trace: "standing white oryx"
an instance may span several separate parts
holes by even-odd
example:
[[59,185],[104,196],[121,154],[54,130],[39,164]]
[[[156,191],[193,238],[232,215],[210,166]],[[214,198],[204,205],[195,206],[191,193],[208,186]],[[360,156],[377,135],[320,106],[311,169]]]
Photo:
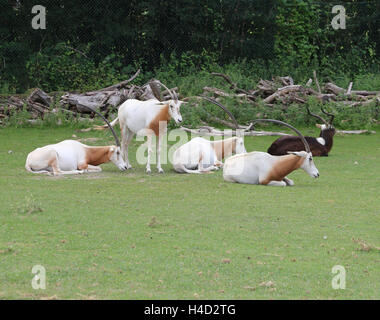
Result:
[[246,153],[243,138],[239,137],[234,137],[223,140],[210,141],[200,137],[196,137],[180,147],[174,152],[172,164],[175,171],[181,173],[203,173],[218,169],[223,166],[222,159],[234,153],[238,154],[242,153]]
[[252,152],[240,155],[236,155],[227,159],[224,165],[223,174],[224,180],[231,182],[277,186],[281,186],[294,185],[293,181],[286,177],[290,173],[300,168],[307,172],[311,177],[315,178],[319,177],[319,172],[314,163],[311,151],[307,142],[301,133],[293,127],[281,121],[266,119],[259,119],[255,121],[265,121],[272,122],[284,125],[295,131],[300,137],[305,147],[306,151],[292,152],[290,150],[288,155],[280,156],[274,156],[264,152]]
[[116,134],[106,119],[97,111],[91,110],[101,116],[110,128],[114,136],[116,142],[116,146],[88,146],[77,141],[73,140],[65,140],[56,144],[53,144],[38,148],[28,154],[25,166],[26,170],[33,173],[44,173],[56,175],[69,174],[77,174],[87,172],[99,172],[102,170],[98,165],[111,161],[122,171],[126,170],[126,165],[121,154],[119,141]]
[[119,120],[122,139],[122,153],[126,162],[127,169],[131,168],[128,157],[128,147],[135,133],[147,136],[148,153],[146,169],[147,173],[151,173],[150,162],[152,150],[152,138],[153,134],[158,137],[157,142],[157,168],[159,173],[163,173],[163,169],[161,167],[161,162],[160,158],[162,139],[167,129],[167,123],[172,117],[176,123],[182,123],[182,117],[180,113],[180,105],[185,102],[179,100],[177,94],[168,89],[164,84],[160,83],[168,92],[172,99],[167,101],[162,102],[156,99],[152,99],[145,101],[141,101],[134,99],[130,99],[124,102],[118,109],[118,117],[110,123],[113,127]]

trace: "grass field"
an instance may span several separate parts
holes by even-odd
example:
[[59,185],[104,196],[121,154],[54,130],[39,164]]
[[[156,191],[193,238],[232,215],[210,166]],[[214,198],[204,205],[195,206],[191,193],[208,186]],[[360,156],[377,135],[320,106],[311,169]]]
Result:
[[[25,172],[24,165],[27,153],[37,147],[69,138],[75,133],[79,138],[97,137],[101,139],[88,144],[103,144],[111,142],[110,135],[103,132],[82,133],[70,128],[23,129],[5,128],[0,131],[0,299],[9,299],[262,299],[380,299],[380,250],[375,248],[380,246],[380,134],[365,136],[336,136],[330,157],[314,159],[321,175],[319,179],[313,179],[299,170],[290,176],[295,182],[295,186],[283,188],[231,184],[223,181],[222,172],[203,175],[176,175],[167,164],[165,174],[145,174],[144,167],[133,162],[134,168],[124,174],[111,164],[103,165],[103,172],[98,174],[58,177],[35,175]],[[47,290],[34,290],[31,285],[33,275],[31,271],[34,265],[42,265],[46,268]],[[330,272],[335,264],[346,268],[346,290],[334,290],[330,284],[334,275]],[[246,138],[246,150],[266,150],[274,137]],[[354,242],[352,238],[364,240],[368,246]],[[134,142],[131,155],[140,143]]]

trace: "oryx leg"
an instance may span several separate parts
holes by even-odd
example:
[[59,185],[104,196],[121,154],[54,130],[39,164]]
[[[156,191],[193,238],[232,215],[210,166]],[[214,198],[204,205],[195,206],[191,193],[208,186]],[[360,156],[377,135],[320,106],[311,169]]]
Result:
[[81,174],[85,172],[85,170],[78,170],[62,171],[59,167],[58,163],[53,163],[51,166],[53,170],[53,175],[55,176],[66,175]]
[[287,185],[285,181],[273,181],[275,180],[271,181],[266,185],[271,186],[280,186],[282,187]]
[[293,180],[290,179],[286,177],[282,180],[286,183],[287,186],[293,186],[294,184]]
[[59,166],[59,162],[57,154],[56,154],[54,158],[50,160],[49,165],[52,168],[54,177],[55,176],[64,175],[81,174],[85,172],[85,170],[84,169],[76,170],[62,171]]
[[125,150],[124,161],[125,159],[127,169],[131,169],[132,167],[129,162],[128,153],[128,151],[129,145],[132,140],[134,136],[134,133],[130,130],[127,127],[126,130],[126,135]]
[[202,155],[201,155],[199,160],[198,167],[199,172],[203,173],[210,172],[216,170],[220,169],[215,166],[216,165],[207,166],[209,167],[204,167],[203,158],[202,160]]
[[214,170],[219,170],[219,168],[213,165],[208,167],[204,168],[202,164],[200,164],[199,167],[199,171],[203,173],[207,172],[216,171]]
[[102,168],[98,166],[94,166],[89,164],[90,165],[88,165],[86,170],[83,171],[91,173],[94,172],[101,172],[102,170]]
[[220,170],[218,169],[223,168],[223,164],[224,166],[223,162],[219,161],[220,160],[215,160],[214,166],[216,167],[216,170]]
[[87,173],[100,172],[102,171],[101,167],[99,166],[90,165],[86,163],[81,163],[83,164],[78,164],[78,170],[80,170]]
[[161,150],[162,140],[163,134],[159,134],[158,136],[157,143],[157,147],[156,151],[157,155],[157,165],[158,173],[162,173],[164,172],[162,168],[161,167],[161,160],[160,156],[161,154]]
[[128,148],[130,143],[133,138],[134,134],[125,124],[124,122],[120,121],[121,137],[122,137],[121,148],[121,153],[123,158],[126,163],[127,167],[128,170],[129,168],[130,170],[131,166],[129,163],[128,152]]
[[147,135],[147,141],[148,153],[147,160],[146,171],[147,173],[151,173],[150,163],[152,151],[152,132],[148,132]]

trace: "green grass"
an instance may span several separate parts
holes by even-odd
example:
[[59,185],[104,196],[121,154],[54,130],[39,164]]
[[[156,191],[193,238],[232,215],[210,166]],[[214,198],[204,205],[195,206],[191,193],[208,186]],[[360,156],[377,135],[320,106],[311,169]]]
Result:
[[[337,136],[331,156],[314,160],[322,177],[314,180],[300,170],[290,175],[296,186],[284,188],[231,184],[223,181],[222,172],[202,175],[182,175],[174,173],[168,165],[164,166],[165,174],[145,175],[144,166],[134,163],[133,170],[123,174],[112,164],[103,165],[103,173],[56,178],[27,173],[24,168],[26,154],[37,147],[72,137],[100,137],[96,144],[111,143],[110,134],[103,132],[82,133],[69,128],[6,128],[0,130],[0,298],[121,299],[380,299],[380,252],[375,249],[364,251],[351,238],[360,238],[376,247],[380,247],[380,201],[379,197],[380,171],[380,135]],[[39,264],[46,268],[47,290],[35,290],[31,288],[32,267]],[[333,290],[331,286],[332,275],[331,270],[335,264],[347,268],[346,290]],[[246,150],[266,150],[274,137],[246,138]],[[134,141],[131,156],[140,143]],[[259,285],[269,281],[275,283],[269,287]],[[316,135],[315,131],[302,130],[307,133]]]

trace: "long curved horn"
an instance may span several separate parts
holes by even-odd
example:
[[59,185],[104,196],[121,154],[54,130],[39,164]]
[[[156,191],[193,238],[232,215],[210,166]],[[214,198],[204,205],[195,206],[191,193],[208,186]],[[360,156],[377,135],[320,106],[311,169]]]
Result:
[[120,146],[120,142],[116,133],[111,125],[107,119],[99,112],[85,105],[81,105],[81,107],[84,107],[92,112],[94,112],[102,118],[106,123],[110,129],[115,139],[116,144],[119,148]]
[[159,86],[159,82],[157,80],[153,79],[150,82],[149,80],[149,85],[151,89],[153,94],[156,98],[157,100],[161,101],[161,95]]
[[282,121],[270,119],[257,119],[253,121],[253,123],[260,122],[271,122],[285,126],[291,129],[297,133],[297,134],[301,139],[305,147],[306,152],[310,153],[311,152],[310,147],[308,143],[305,138],[299,130],[289,124],[286,123]]
[[306,108],[307,110],[309,115],[319,119],[325,124],[328,125],[330,124],[324,119],[320,116],[316,114],[310,112],[309,108],[307,106]]
[[165,88],[168,92],[172,99],[176,101],[178,100],[178,97],[175,95],[174,95],[172,91],[161,82],[158,80],[157,80],[159,84]]
[[236,129],[239,129],[239,127],[238,123],[235,118],[229,110],[223,105],[215,100],[210,98],[206,96],[200,96],[207,101],[208,101],[218,106],[226,112],[233,121]]
[[330,120],[329,120],[328,124],[332,125],[333,123],[333,122],[335,115],[331,113],[326,112],[323,108],[322,106],[321,109],[321,110],[325,115],[330,116]]

